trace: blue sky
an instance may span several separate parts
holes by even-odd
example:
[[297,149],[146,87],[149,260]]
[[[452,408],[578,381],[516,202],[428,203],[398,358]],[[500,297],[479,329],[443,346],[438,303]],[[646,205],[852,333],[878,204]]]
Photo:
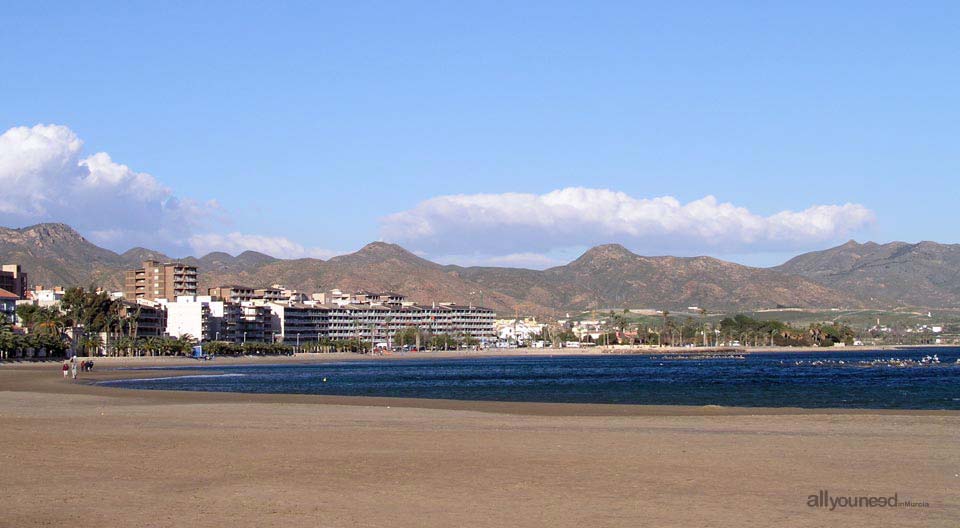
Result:
[[[0,25],[0,132],[28,126],[0,141],[0,182],[11,191],[0,202],[0,224],[14,227],[44,220],[67,220],[94,241],[120,251],[139,244],[179,254],[257,249],[285,256],[337,254],[383,238],[443,262],[545,265],[566,260],[594,243],[619,242],[642,254],[707,254],[755,265],[773,265],[800,251],[823,248],[848,239],[956,242],[960,128],[958,7],[956,3],[813,2],[773,5],[757,2],[551,2],[162,3],[21,3],[6,6]],[[102,151],[110,157],[99,166],[77,163]],[[142,209],[123,199],[141,195]],[[666,196],[677,203],[648,202]]]

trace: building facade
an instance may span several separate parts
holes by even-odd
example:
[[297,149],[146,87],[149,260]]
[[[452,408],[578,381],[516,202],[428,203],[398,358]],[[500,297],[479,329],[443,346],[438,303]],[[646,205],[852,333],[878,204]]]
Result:
[[501,319],[495,321],[495,328],[499,341],[514,344],[523,345],[540,338],[546,325],[538,322],[532,318],[527,318],[521,319],[517,318],[515,319]]
[[24,299],[29,287],[27,274],[22,271],[19,264],[3,264],[0,268],[0,288],[17,296],[18,299]]
[[178,263],[162,263],[153,260],[143,261],[141,268],[125,271],[124,298],[129,301],[166,299],[174,302],[178,296],[198,296],[197,267]]
[[224,285],[208,289],[208,295],[214,299],[228,302],[239,303],[252,300],[258,296],[254,288],[237,285]]
[[[327,293],[312,295],[315,300],[302,303],[266,303],[272,311],[273,326],[277,339],[289,344],[311,340],[358,340],[375,344],[391,344],[394,335],[414,327],[422,332],[449,335],[453,337],[474,339],[484,343],[494,340],[496,334],[494,330],[495,312],[489,308],[442,303],[426,306],[406,301],[401,294],[361,292],[353,295],[334,290]],[[324,304],[321,300],[332,301]]]
[[270,342],[274,339],[270,308],[248,301],[238,303],[224,303],[222,318],[219,322],[219,334],[215,335],[215,339],[234,343],[255,342]]
[[224,302],[220,301],[214,301],[208,296],[179,296],[175,302],[160,301],[166,312],[166,334],[171,337],[178,338],[186,336],[202,341],[216,339],[219,331],[219,324],[218,317],[222,318]]
[[161,337],[166,333],[167,318],[167,311],[157,302],[140,299],[134,302],[123,300],[121,306],[120,317],[130,317],[133,321],[130,331],[133,338]]
[[15,320],[17,302],[19,298],[13,293],[5,289],[0,288],[0,313],[5,317],[8,322],[14,322]]
[[[281,342],[292,345],[324,341],[360,340],[374,345],[391,344],[395,334],[414,328],[424,333],[443,334],[460,339],[472,339],[484,343],[496,341],[495,312],[489,308],[443,303],[426,306],[406,301],[403,296],[395,293],[347,295],[337,292],[324,297],[338,302],[325,304],[314,300],[307,300],[287,289],[281,301],[275,298],[277,289],[254,290],[238,286],[222,286],[209,290],[217,296],[178,296],[175,302],[159,301],[166,310],[166,332],[170,337],[190,336],[201,341],[217,340],[236,343],[253,342]],[[248,297],[251,290],[255,293],[252,299],[239,301]],[[257,293],[265,290],[268,295],[261,297]]]

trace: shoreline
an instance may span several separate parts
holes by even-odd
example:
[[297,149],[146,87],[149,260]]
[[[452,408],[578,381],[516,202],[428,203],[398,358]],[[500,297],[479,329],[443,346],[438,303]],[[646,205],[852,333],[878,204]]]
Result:
[[[634,347],[619,345],[606,347],[572,348],[529,348],[434,351],[376,354],[348,352],[314,353],[296,353],[290,356],[274,355],[217,356],[212,362],[202,361],[186,356],[126,356],[122,357],[104,356],[76,356],[81,360],[93,360],[97,363],[109,365],[127,363],[145,366],[160,366],[175,362],[183,362],[196,365],[257,363],[261,364],[316,363],[335,361],[376,361],[422,359],[451,359],[497,357],[519,357],[633,355],[640,356],[673,355],[692,356],[710,354],[727,354],[740,355],[781,353],[785,354],[818,352],[835,354],[923,349],[960,349],[960,345],[926,345],[896,345],[829,347],[804,346],[796,347],[759,346],[755,347]],[[0,360],[0,368],[36,364],[63,363],[63,358],[19,358]]]
[[[262,393],[140,389],[104,385],[99,382],[158,377],[175,377],[205,374],[219,366],[236,365],[306,365],[352,361],[401,361],[421,359],[503,357],[524,357],[510,354],[481,355],[475,352],[452,352],[398,356],[373,356],[361,354],[304,354],[292,356],[232,357],[201,361],[185,357],[137,358],[98,358],[94,372],[80,373],[77,380],[64,379],[60,373],[60,361],[7,364],[0,368],[0,390],[15,392],[36,392],[44,394],[83,394],[164,403],[241,403],[325,405],[472,411],[485,413],[538,416],[732,416],[755,415],[905,415],[960,416],[960,410],[940,409],[875,409],[725,406],[715,405],[659,405],[545,402],[515,402],[484,400],[465,400],[275,393]],[[565,354],[535,354],[540,357]]]

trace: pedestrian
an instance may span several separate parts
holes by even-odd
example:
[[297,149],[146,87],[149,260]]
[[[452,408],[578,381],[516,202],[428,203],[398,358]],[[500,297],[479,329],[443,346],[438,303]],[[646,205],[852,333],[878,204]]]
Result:
[[64,362],[62,366],[62,370],[64,379],[68,378],[69,367],[67,362]]
[[77,378],[78,372],[77,367],[77,363],[74,361],[72,365],[72,377],[75,381]]

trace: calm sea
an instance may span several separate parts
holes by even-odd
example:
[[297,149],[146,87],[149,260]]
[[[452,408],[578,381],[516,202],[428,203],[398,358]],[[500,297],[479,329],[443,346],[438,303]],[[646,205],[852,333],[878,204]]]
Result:
[[[307,365],[243,366],[202,365],[205,375],[142,380],[112,381],[109,385],[140,389],[312,394],[507,401],[777,407],[907,409],[960,409],[960,349],[752,354],[743,359],[729,358],[680,359],[674,356],[604,356],[486,357],[436,360],[416,359],[401,361],[352,361]],[[877,363],[867,367],[862,362],[884,361],[895,358],[917,361],[936,352],[942,363],[901,367]],[[161,370],[197,369],[193,366]]]

